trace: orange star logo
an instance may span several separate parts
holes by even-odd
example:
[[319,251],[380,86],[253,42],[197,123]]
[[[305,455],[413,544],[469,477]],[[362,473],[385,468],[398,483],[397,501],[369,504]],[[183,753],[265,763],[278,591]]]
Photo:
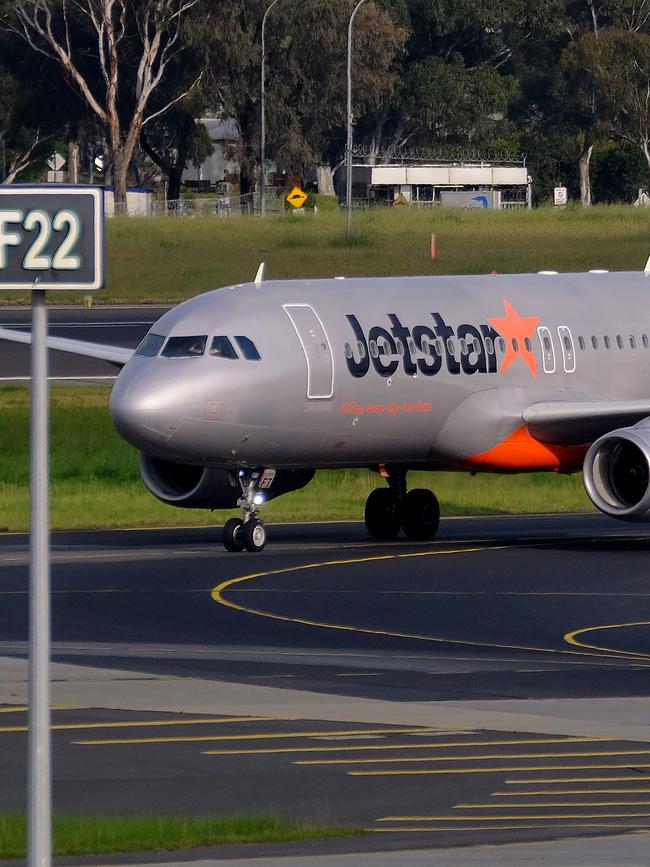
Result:
[[492,318],[487,321],[499,332],[506,342],[506,349],[500,371],[502,374],[519,356],[526,363],[534,377],[537,377],[536,359],[529,346],[539,322],[539,316],[521,317],[508,300],[504,298],[505,317],[499,318]]

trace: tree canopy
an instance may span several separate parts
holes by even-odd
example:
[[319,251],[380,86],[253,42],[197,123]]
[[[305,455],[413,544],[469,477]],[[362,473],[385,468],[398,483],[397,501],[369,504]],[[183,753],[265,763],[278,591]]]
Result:
[[[375,161],[412,147],[443,155],[449,148],[526,154],[537,200],[544,200],[554,184],[565,182],[588,205],[594,196],[610,202],[650,183],[650,1],[641,0],[501,0],[367,0],[355,19],[353,79],[355,140]],[[52,149],[76,141],[87,159],[101,150],[118,198],[123,196],[128,178],[165,176],[171,196],[178,196],[184,167],[208,154],[212,146],[199,119],[208,116],[234,120],[239,136],[231,145],[240,164],[242,192],[259,183],[261,26],[268,0],[0,0],[0,183],[28,176]],[[323,191],[333,193],[332,179],[345,154],[347,27],[354,0],[279,0],[266,19],[266,97],[267,155],[279,172],[317,177]]]

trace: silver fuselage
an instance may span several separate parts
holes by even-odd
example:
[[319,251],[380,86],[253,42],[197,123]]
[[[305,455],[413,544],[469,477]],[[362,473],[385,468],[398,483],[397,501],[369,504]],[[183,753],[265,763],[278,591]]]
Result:
[[[259,350],[259,361],[211,356],[176,358],[134,356],[119,375],[111,396],[111,411],[118,432],[142,452],[175,461],[217,467],[345,467],[390,464],[471,469],[476,463],[489,470],[491,453],[522,427],[522,412],[533,403],[551,400],[639,399],[650,397],[650,278],[640,273],[587,273],[583,274],[374,278],[274,281],[228,287],[196,297],[170,310],[151,329],[162,337],[206,335],[208,348],[215,335],[248,337]],[[523,469],[551,468],[533,456]],[[563,470],[579,469],[568,460]]]

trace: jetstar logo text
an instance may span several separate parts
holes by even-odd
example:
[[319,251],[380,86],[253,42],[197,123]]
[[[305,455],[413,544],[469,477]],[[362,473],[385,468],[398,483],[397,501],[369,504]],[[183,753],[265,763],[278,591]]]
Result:
[[[346,362],[350,374],[358,379],[364,377],[372,366],[377,374],[387,378],[393,376],[401,366],[406,375],[435,376],[445,367],[449,374],[502,373],[519,358],[526,364],[533,376],[537,376],[536,362],[531,342],[540,317],[521,317],[507,299],[504,299],[505,316],[498,318],[490,318],[487,323],[477,325],[464,323],[455,328],[448,324],[440,313],[432,312],[430,324],[407,327],[395,313],[388,314],[389,327],[374,325],[366,333],[354,313],[346,316],[354,337],[346,346]],[[497,359],[497,349],[500,342],[503,356],[499,367]]]

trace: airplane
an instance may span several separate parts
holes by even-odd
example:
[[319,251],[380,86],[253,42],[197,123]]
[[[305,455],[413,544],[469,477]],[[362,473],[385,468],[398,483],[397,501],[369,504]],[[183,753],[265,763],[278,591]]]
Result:
[[[266,528],[259,514],[264,502],[307,485],[317,469],[362,467],[377,471],[385,483],[371,492],[365,506],[365,523],[371,538],[392,541],[402,531],[409,540],[430,541],[437,532],[440,510],[433,491],[407,488],[410,469],[510,473],[545,471],[582,474],[587,494],[601,513],[627,521],[650,521],[650,258],[644,272],[538,273],[534,274],[266,280],[262,264],[254,281],[207,292],[182,303],[161,316],[135,350],[48,336],[49,348],[105,359],[121,368],[110,397],[110,411],[116,431],[139,451],[141,477],[148,490],[162,502],[180,507],[215,509],[240,507],[242,516],[226,522],[222,536],[227,551],[261,551],[266,544]],[[0,327],[0,338],[27,343],[31,335]]]

